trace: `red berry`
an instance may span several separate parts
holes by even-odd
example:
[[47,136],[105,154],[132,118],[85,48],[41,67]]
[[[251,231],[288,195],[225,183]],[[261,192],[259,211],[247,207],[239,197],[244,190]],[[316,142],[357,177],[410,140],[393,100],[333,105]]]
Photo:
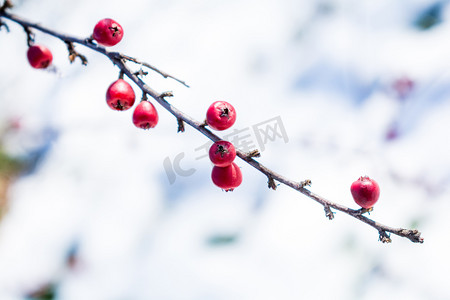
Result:
[[235,148],[233,144],[227,141],[222,140],[217,142],[216,142],[210,147],[209,154],[210,159],[212,163],[216,166],[221,167],[225,167],[231,164],[234,160],[236,156],[236,152]]
[[242,173],[240,169],[236,164],[237,163],[232,162],[229,166],[223,167],[214,166],[212,170],[211,177],[214,184],[220,188],[224,189],[226,191],[233,191],[233,189],[239,186],[242,182]]
[[93,32],[92,37],[95,40],[100,44],[104,46],[113,46],[120,42],[123,37],[124,32],[122,26],[114,20],[106,18],[99,21],[94,28]]
[[158,114],[155,108],[151,102],[147,101],[144,100],[139,103],[134,110],[132,119],[135,126],[139,128],[146,129],[152,128],[156,126],[158,122]]
[[351,192],[354,199],[357,204],[363,208],[367,209],[372,207],[376,203],[378,199],[380,194],[380,190],[379,186],[375,180],[371,179],[367,176],[363,176],[365,177],[360,177],[357,181],[353,182],[351,186]]
[[235,123],[236,119],[236,113],[234,107],[230,104],[224,101],[217,101],[212,103],[210,107],[208,108],[206,118],[206,122],[212,129],[219,130],[224,130],[229,128]]
[[30,47],[29,46],[27,53],[27,57],[30,64],[33,68],[41,69],[45,69],[46,68],[51,64],[53,57],[51,52],[47,47],[40,45],[34,45]]
[[122,79],[118,79],[110,85],[107,91],[106,95],[106,99],[107,103],[112,109],[121,111],[129,109],[134,104],[135,100],[135,94],[133,89],[129,83]]

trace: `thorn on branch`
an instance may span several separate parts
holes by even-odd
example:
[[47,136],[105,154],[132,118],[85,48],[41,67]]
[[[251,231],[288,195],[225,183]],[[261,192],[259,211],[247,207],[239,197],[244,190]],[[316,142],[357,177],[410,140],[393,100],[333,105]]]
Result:
[[329,220],[333,220],[334,218],[334,214],[331,210],[331,209],[328,205],[324,205],[324,209],[326,216]]
[[385,231],[384,230],[380,230],[379,233],[379,241],[381,241],[383,243],[391,243],[392,241],[389,234]]
[[169,97],[173,97],[173,92],[171,91],[165,91],[167,92],[162,92],[159,96],[160,98]]
[[177,132],[184,132],[185,130],[184,122],[181,118],[177,118],[178,125],[178,129]]
[[275,190],[277,189],[277,185],[276,185],[275,181],[272,176],[268,175],[268,187],[271,189]]

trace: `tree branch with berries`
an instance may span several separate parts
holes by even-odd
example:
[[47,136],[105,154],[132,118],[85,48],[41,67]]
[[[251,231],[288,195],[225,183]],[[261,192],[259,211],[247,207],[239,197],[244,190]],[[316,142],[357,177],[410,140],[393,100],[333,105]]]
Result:
[[[355,201],[362,208],[355,210],[331,201],[310,191],[311,181],[307,179],[299,182],[291,180],[282,175],[275,172],[263,165],[255,159],[261,155],[257,149],[249,152],[244,152],[234,147],[230,142],[224,141],[209,129],[220,131],[230,128],[236,120],[236,111],[230,103],[223,101],[214,102],[207,110],[205,121],[199,122],[176,108],[166,99],[174,95],[170,92],[159,93],[146,84],[141,76],[148,73],[143,71],[142,67],[159,74],[165,78],[170,78],[188,87],[185,82],[157,68],[150,64],[125,54],[109,50],[107,47],[114,46],[123,39],[123,28],[119,23],[111,19],[102,19],[95,25],[92,36],[81,38],[61,33],[8,12],[12,7],[11,0],[6,0],[0,8],[0,29],[6,29],[9,33],[10,29],[5,21],[11,21],[21,26],[25,32],[28,46],[27,56],[30,64],[33,68],[44,69],[51,65],[53,55],[47,47],[34,44],[34,30],[57,38],[67,45],[69,60],[73,62],[78,58],[84,66],[88,64],[87,58],[75,50],[75,45],[81,45],[106,56],[119,70],[119,78],[111,84],[107,90],[106,101],[110,108],[117,111],[131,109],[135,102],[135,93],[130,84],[125,80],[125,76],[137,85],[142,92],[141,100],[134,109],[132,121],[137,128],[148,129],[155,127],[158,122],[158,114],[156,108],[149,100],[147,96],[151,98],[174,116],[178,125],[178,132],[184,132],[186,124],[198,131],[214,142],[209,151],[210,158],[214,165],[212,170],[211,177],[214,184],[226,191],[231,191],[239,186],[242,182],[242,174],[240,168],[233,162],[237,156],[268,178],[268,188],[276,190],[279,184],[285,185],[299,192],[322,205],[327,218],[331,220],[336,216],[334,210],[340,211],[374,228],[378,233],[380,242],[391,243],[391,234],[406,238],[415,243],[424,243],[420,232],[415,229],[396,228],[384,225],[369,218],[365,214],[371,212],[379,197],[380,188],[374,180],[366,176],[360,178],[351,185],[351,193]],[[136,71],[133,65],[138,65],[140,69]]]

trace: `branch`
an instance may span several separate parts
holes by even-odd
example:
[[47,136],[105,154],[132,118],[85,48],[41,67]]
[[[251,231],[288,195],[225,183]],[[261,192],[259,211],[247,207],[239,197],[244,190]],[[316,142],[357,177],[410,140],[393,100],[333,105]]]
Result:
[[[176,118],[178,125],[178,131],[184,131],[184,124],[188,124],[214,142],[222,139],[206,128],[205,123],[197,121],[184,113],[165,100],[165,97],[173,96],[171,92],[158,93],[145,83],[139,76],[143,73],[134,71],[125,63],[130,61],[153,70],[166,78],[169,77],[187,86],[185,82],[178,79],[146,63],[127,55],[107,50],[103,47],[93,43],[92,39],[88,38],[83,39],[60,33],[35,23],[32,23],[17,16],[7,13],[4,9],[0,11],[0,18],[5,18],[17,23],[26,28],[32,28],[60,39],[68,45],[80,44],[85,46],[108,57],[120,70],[120,72],[124,74],[136,84],[144,93],[149,95]],[[333,209],[340,211],[374,228],[379,233],[379,240],[385,243],[391,242],[390,233],[394,234],[401,237],[404,237],[415,243],[423,243],[423,239],[420,232],[416,230],[390,227],[377,222],[362,215],[369,210],[354,210],[334,202],[328,200],[310,191],[306,187],[311,185],[311,180],[305,180],[297,183],[269,169],[254,159],[254,157],[258,157],[259,153],[257,150],[246,153],[236,149],[237,156],[263,174],[268,177],[268,184],[269,188],[276,189],[277,185],[276,181],[289,187],[316,201],[318,203],[323,206],[327,218],[334,219]]]

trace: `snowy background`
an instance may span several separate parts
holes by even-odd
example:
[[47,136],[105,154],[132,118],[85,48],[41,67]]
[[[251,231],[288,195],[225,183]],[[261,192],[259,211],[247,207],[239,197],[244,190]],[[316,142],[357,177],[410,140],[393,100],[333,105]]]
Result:
[[11,34],[0,30],[0,126],[5,129],[1,145],[8,154],[34,163],[9,186],[9,209],[0,224],[0,300],[22,299],[51,285],[59,300],[94,300],[187,299],[191,300],[310,299],[450,299],[449,277],[450,263],[450,200],[450,5],[448,1],[326,0],[295,1],[243,0],[60,1],[43,0],[39,1],[17,1],[13,13],[66,33],[87,38],[98,20],[109,16],[124,26],[124,40],[112,49],[140,58],[188,82],[189,89],[172,80],[150,73],[144,80],[157,91],[173,91],[175,95],[169,102],[198,120],[203,120],[208,106],[217,99],[232,102],[239,116],[235,126],[219,135],[240,135],[240,140],[260,148],[253,126],[277,118],[285,130],[285,137],[266,141],[260,162],[294,180],[312,179],[312,191],[334,201],[356,209],[348,188],[360,175],[368,175],[378,181],[382,195],[370,217],[392,227],[419,228],[426,242],[418,245],[392,235],[393,244],[380,244],[376,230],[339,212],[333,221],[326,220],[322,206],[283,185],[276,191],[268,190],[265,176],[239,160],[245,180],[233,193],[224,193],[210,181],[211,166],[204,149],[207,139],[191,128],[177,134],[176,119],[157,105],[160,119],[157,127],[148,131],[136,129],[131,121],[132,111],[114,112],[105,104],[105,91],[119,74],[107,58],[78,45],[76,49],[89,58],[88,67],[68,63],[65,45],[56,39],[37,32],[36,42],[52,48],[56,73],[31,69],[26,59],[26,41],[22,28],[8,21]]

